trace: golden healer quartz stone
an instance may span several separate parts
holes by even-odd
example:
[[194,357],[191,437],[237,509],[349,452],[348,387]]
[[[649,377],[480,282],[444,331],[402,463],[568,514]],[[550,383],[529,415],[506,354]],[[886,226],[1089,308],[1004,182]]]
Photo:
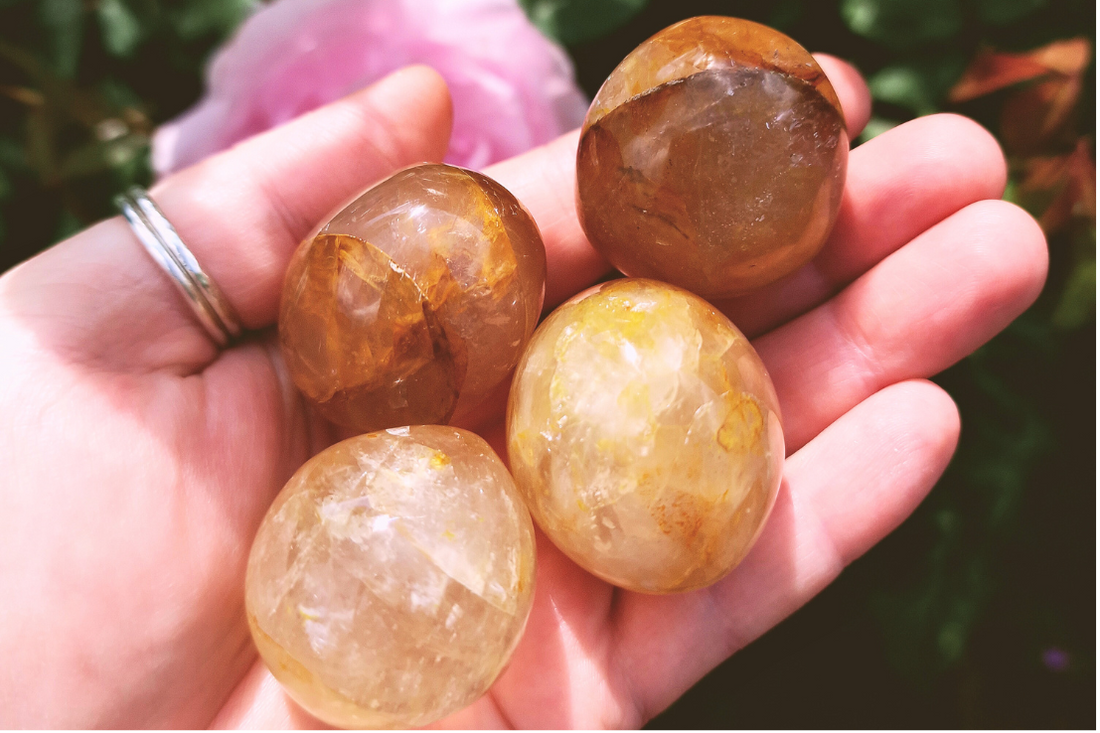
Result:
[[686,591],[713,583],[732,569],[748,551],[769,513],[779,486],[784,449],[777,398],[766,370],[751,345],[727,318],[695,295],[657,281],[625,279],[595,287],[561,306],[538,328],[517,370],[508,405],[508,453],[513,474],[537,524],[563,552],[591,573],[626,589],[652,593]]
[[264,517],[249,556],[246,583],[246,612],[254,640],[268,668],[295,700],[323,722],[342,727],[405,727],[425,725],[471,703],[484,693],[505,665],[524,628],[533,597],[535,552],[533,524],[506,468],[486,442],[472,433],[445,426],[418,426],[363,435],[338,443],[311,459],[293,476]]
[[279,321],[281,347],[296,386],[332,421],[364,432],[397,425],[447,422],[455,412],[474,406],[511,372],[540,317],[546,268],[542,239],[532,217],[506,189],[481,174],[441,164],[426,164],[403,170],[360,195],[304,241],[293,256],[284,282]]
[[644,42],[621,62],[597,93],[584,122],[577,158],[578,213],[590,242],[626,275],[664,280],[710,298],[731,296],[781,278],[809,261],[823,245],[837,216],[845,177],[849,142],[839,101],[829,81],[808,52],[784,34],[750,21],[721,17],[697,17],[673,25]]

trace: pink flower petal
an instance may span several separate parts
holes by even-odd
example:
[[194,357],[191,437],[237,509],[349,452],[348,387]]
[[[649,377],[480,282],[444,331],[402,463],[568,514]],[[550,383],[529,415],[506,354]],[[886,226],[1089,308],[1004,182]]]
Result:
[[434,67],[448,83],[454,103],[454,127],[446,162],[477,169],[544,143],[582,123],[588,102],[574,81],[571,63],[563,50],[541,35],[514,0],[279,0],[258,10],[214,57],[208,69],[206,95],[195,107],[159,128],[153,139],[153,166],[159,175],[183,168],[249,137],[357,90],[406,65],[418,63]]

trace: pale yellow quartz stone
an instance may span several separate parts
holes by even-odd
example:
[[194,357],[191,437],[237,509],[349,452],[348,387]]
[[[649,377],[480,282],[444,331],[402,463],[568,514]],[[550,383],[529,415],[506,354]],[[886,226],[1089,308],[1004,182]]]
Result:
[[535,555],[533,524],[504,465],[485,441],[471,433],[443,425],[393,429],[356,437],[329,448],[306,463],[279,494],[260,527],[250,554],[246,583],[246,611],[256,645],[270,670],[294,699],[319,719],[340,727],[407,727],[425,725],[469,704],[485,692],[504,667],[523,630],[532,602]]
[[508,454],[516,481],[537,523],[560,549],[588,571],[620,587],[650,593],[685,591],[711,584],[729,572],[746,555],[769,513],[780,483],[784,446],[777,399],[766,369],[750,344],[728,319],[696,295],[656,281],[623,279],[592,288],[560,307],[539,327],[517,369],[508,408]]

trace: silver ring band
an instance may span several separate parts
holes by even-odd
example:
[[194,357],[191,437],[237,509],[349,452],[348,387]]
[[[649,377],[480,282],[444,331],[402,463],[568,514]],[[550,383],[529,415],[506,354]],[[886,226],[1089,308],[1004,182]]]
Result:
[[115,202],[146,250],[170,277],[210,336],[221,347],[240,335],[242,328],[236,312],[221,290],[202,269],[193,255],[183,242],[172,225],[144,190],[139,187],[134,187],[116,197]]

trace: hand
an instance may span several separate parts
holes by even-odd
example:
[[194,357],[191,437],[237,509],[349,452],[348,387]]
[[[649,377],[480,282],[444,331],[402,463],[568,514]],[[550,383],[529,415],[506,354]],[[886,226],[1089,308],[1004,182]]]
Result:
[[[331,429],[307,411],[286,376],[272,333],[285,263],[301,238],[342,201],[401,166],[442,157],[451,123],[448,93],[434,72],[414,67],[164,180],[151,193],[255,336],[219,352],[120,217],[98,224],[0,277],[0,452],[5,470],[0,481],[0,597],[6,600],[0,632],[0,724],[13,727],[313,726],[317,723],[289,702],[256,656],[243,616],[243,576],[250,541],[270,501],[300,463],[335,439]],[[1000,200],[1006,169],[996,142],[973,122],[942,114],[909,122],[852,151],[840,219],[823,253],[794,276],[722,307],[753,340],[772,375],[782,404],[789,455],[779,498],[763,535],[743,565],[712,588],[676,596],[644,596],[613,588],[582,571],[540,535],[536,600],[526,632],[510,666],[485,697],[441,724],[448,726],[590,727],[639,725],[669,704],[708,670],[790,614],[905,518],[930,490],[952,454],[960,427],[955,407],[946,393],[925,380],[986,342],[1035,299],[1046,274],[1046,243],[1033,219]],[[487,171],[528,206],[542,229],[549,255],[548,307],[588,285],[607,268],[585,241],[573,210],[575,133]],[[869,116],[869,92],[854,70],[833,58],[820,58],[841,97],[853,137]],[[500,402],[479,415],[479,429],[501,450],[503,434]]]

